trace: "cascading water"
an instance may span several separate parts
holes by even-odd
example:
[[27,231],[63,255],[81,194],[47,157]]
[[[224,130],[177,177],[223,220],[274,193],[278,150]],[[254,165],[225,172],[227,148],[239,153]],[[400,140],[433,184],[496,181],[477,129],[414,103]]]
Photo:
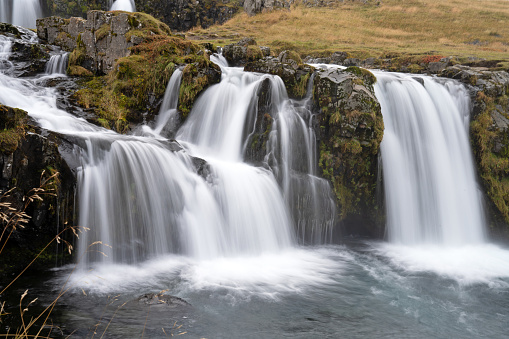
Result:
[[469,121],[469,97],[465,87],[450,80],[440,83],[430,78],[424,77],[415,78],[410,76],[378,72],[375,90],[381,105],[385,126],[384,138],[381,147],[386,198],[388,234],[390,242],[404,244],[433,244],[456,245],[482,243],[484,239],[484,218],[480,191],[477,186],[468,135]]
[[118,10],[130,12],[135,12],[136,10],[134,0],[116,0],[113,2],[110,1],[111,4],[110,11]]
[[[39,0],[16,0],[11,2],[13,4],[5,3],[3,8],[6,9],[9,7],[12,8],[12,12],[10,16],[11,23],[15,25],[21,26],[27,28],[36,28],[36,20],[42,16],[42,9]],[[9,15],[3,14],[8,19],[9,19]]]
[[45,69],[45,73],[48,75],[52,75],[56,74],[65,75],[66,73],[67,66],[69,53],[65,52],[60,54],[52,55],[46,65]]
[[[172,125],[172,116],[181,74],[176,70],[170,81],[156,124],[140,128],[138,136],[123,136],[88,123],[57,108],[57,89],[41,87],[41,77],[17,78],[17,68],[26,66],[9,59],[12,37],[0,36],[0,103],[24,109],[44,128],[72,136],[81,165],[79,171],[80,225],[91,227],[91,231],[81,234],[82,248],[97,240],[113,245],[113,249],[91,247],[87,259],[95,269],[91,272],[67,266],[53,270],[48,278],[39,273],[22,283],[40,298],[31,307],[53,305],[52,321],[66,334],[87,338],[92,332],[113,338],[140,337],[167,338],[168,331],[186,333],[191,337],[256,338],[306,337],[399,338],[418,337],[499,338],[506,337],[509,301],[505,297],[509,288],[509,252],[493,245],[474,245],[443,251],[438,247],[410,246],[389,245],[383,256],[370,253],[371,244],[355,242],[345,246],[295,247],[295,228],[302,223],[306,232],[299,228],[297,237],[311,242],[325,239],[327,223],[320,224],[316,233],[306,216],[295,214],[294,205],[319,206],[321,201],[313,202],[312,180],[298,188],[293,186],[314,177],[313,160],[314,137],[309,129],[313,118],[305,103],[289,101],[277,77],[244,73],[223,64],[223,81],[205,92],[198,100],[186,123],[177,134],[186,153],[177,142],[167,140],[165,125]],[[263,83],[271,83],[271,116],[273,121],[263,168],[248,165],[244,160],[256,118],[256,87]],[[422,102],[437,107],[437,98],[457,108],[465,102],[462,89],[454,84],[424,78],[425,90],[411,89],[429,98]],[[194,307],[156,304],[148,305],[138,296],[164,289],[190,302]],[[466,115],[460,114],[449,122],[432,128],[444,130],[457,126],[440,138],[453,145],[459,130],[468,128]],[[406,76],[379,75],[380,101],[392,102],[388,82],[403,83]],[[403,95],[416,84],[409,80],[397,91]],[[62,280],[78,287],[61,294]],[[5,311],[18,312],[19,296],[16,288],[14,306]],[[22,39],[35,40],[35,33],[23,30]],[[412,93],[408,97],[416,104],[421,103]],[[439,109],[441,119],[447,119],[445,110]],[[205,134],[191,132],[191,125]],[[218,128],[216,136],[206,128]],[[9,324],[4,322],[1,330],[9,330]],[[420,130],[421,142],[428,137]],[[209,110],[207,103],[215,106],[218,110]],[[416,169],[401,161],[400,166]],[[189,155],[205,157],[207,162]],[[440,236],[426,237],[432,242]],[[221,56],[212,56],[220,64]],[[178,328],[167,328],[176,322]],[[476,242],[467,237],[463,242]],[[105,258],[97,250],[110,256]]]
[[11,14],[11,5],[9,1],[7,0],[0,0],[0,22],[2,22],[6,23],[11,22],[11,18],[10,20]]

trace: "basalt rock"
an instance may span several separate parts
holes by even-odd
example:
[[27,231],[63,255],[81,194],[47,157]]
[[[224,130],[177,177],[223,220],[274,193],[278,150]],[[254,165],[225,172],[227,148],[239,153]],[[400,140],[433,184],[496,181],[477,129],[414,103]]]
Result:
[[352,67],[345,70],[331,68],[318,70],[314,79],[313,90],[314,111],[318,113],[315,131],[320,149],[320,155],[319,164],[323,177],[331,181],[337,198],[340,217],[343,227],[343,232],[347,234],[378,236],[382,235],[381,221],[378,212],[375,190],[377,182],[378,164],[378,155],[384,127],[380,106],[374,94],[373,84],[377,80],[370,72],[356,67]]
[[143,42],[146,36],[163,33],[170,34],[170,29],[165,25],[146,15],[137,13],[89,11],[86,20],[76,17],[69,19],[63,19],[59,17],[50,17],[37,20],[37,34],[40,39],[50,44],[59,46],[63,49],[72,52],[70,59],[70,65],[71,73],[78,73],[81,68],[88,70],[93,74],[105,74],[111,71],[116,61],[131,54],[130,48]]
[[14,39],[11,48],[11,53],[9,60],[12,64],[12,68],[5,71],[17,76],[33,76],[44,71],[47,60],[48,62],[49,56],[46,47],[38,43],[33,32],[21,27],[17,27],[6,23],[0,23],[0,35],[5,35]]
[[473,68],[465,66],[453,66],[445,69],[441,75],[462,81],[470,90],[472,106],[472,113],[470,129],[470,136],[475,159],[478,171],[486,196],[491,234],[497,237],[509,238],[509,121],[509,73],[504,71],[489,71],[484,68]]
[[229,1],[207,0],[203,1],[183,0],[174,0],[170,1],[156,0],[136,0],[136,10],[150,14],[155,17],[164,22],[174,31],[187,31],[194,27],[201,27],[206,28],[214,24],[222,24],[233,17],[239,10],[242,6],[240,1]]
[[[7,196],[1,198],[3,202],[9,202],[16,210],[21,211],[27,207],[25,211],[30,218],[24,227],[17,226],[12,233],[0,258],[0,268],[8,272],[18,270],[25,267],[30,261],[68,225],[74,225],[74,191],[76,180],[72,172],[60,152],[66,153],[70,146],[56,134],[47,131],[35,126],[29,119],[24,111],[0,105],[1,124],[3,128],[2,135],[2,147],[0,151],[0,191],[4,194],[11,189]],[[62,262],[66,257],[63,246],[54,242],[41,258],[37,261],[36,265],[53,265],[58,262]],[[7,133],[16,134],[17,141],[8,148],[3,147],[5,139]],[[32,189],[40,187],[42,181],[59,171],[58,177],[45,183],[43,192],[36,192]],[[42,197],[43,201],[35,200],[29,204],[27,198],[35,193]],[[62,238],[70,238],[73,234],[64,234]],[[6,238],[2,237],[2,245]],[[5,222],[1,227],[6,227]]]
[[238,42],[233,44],[227,45],[223,48],[223,55],[228,62],[230,66],[237,67],[245,66],[247,63],[258,60],[262,58],[270,55],[270,48],[263,46],[258,46],[255,40],[251,38],[243,38]]
[[306,64],[303,64],[301,59],[295,52],[283,51],[277,58],[271,57],[266,57],[246,64],[245,71],[271,74],[279,76],[283,81],[288,93],[291,98],[301,99],[305,96],[308,82],[314,70],[314,68]]

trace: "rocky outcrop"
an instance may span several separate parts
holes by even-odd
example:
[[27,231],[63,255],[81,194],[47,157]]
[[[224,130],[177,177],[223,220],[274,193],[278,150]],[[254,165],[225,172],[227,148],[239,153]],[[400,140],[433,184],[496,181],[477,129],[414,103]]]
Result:
[[247,71],[277,75],[283,80],[289,96],[293,98],[300,99],[305,96],[308,82],[314,70],[314,68],[306,64],[303,64],[301,59],[295,52],[287,51],[283,51],[277,58],[271,57],[266,57],[246,64],[244,69]]
[[55,17],[45,18],[38,21],[38,34],[41,39],[71,51],[69,58],[68,74],[72,76],[86,76],[87,81],[80,82],[81,88],[71,96],[71,102],[86,111],[88,120],[98,125],[124,133],[146,120],[151,120],[158,111],[166,86],[173,73],[178,67],[185,71],[180,89],[179,108],[184,118],[190,110],[195,98],[208,86],[220,81],[221,69],[210,61],[208,50],[203,46],[171,35],[170,30],[165,24],[144,13],[107,12],[91,11],[87,21],[80,18],[63,19]]
[[292,3],[294,3],[294,0],[245,0],[243,5],[244,9],[248,15],[252,16],[258,13],[271,11],[279,9],[284,9],[289,10]]
[[377,182],[378,164],[378,154],[383,135],[384,126],[380,106],[374,94],[373,84],[377,80],[370,72],[356,67],[352,67],[345,70],[332,68],[319,70],[314,78],[313,91],[314,106],[317,113],[316,135],[320,150],[319,164],[323,177],[331,181],[337,198],[340,217],[344,227],[343,231],[349,234],[383,236],[378,210],[375,191]]
[[[247,64],[244,70],[278,75],[282,78],[288,91],[295,98],[301,98],[305,95],[308,82],[312,80],[312,111],[316,114],[313,124],[319,147],[319,165],[322,177],[329,180],[332,184],[337,201],[341,232],[345,234],[366,235],[377,237],[383,236],[383,216],[377,204],[376,193],[378,166],[378,156],[384,128],[380,105],[375,97],[373,85],[377,79],[370,72],[356,67],[351,67],[344,70],[336,68],[320,68],[316,70],[308,65],[299,65],[296,57],[292,58],[290,53],[284,52],[277,58],[264,58]],[[271,107],[271,83],[268,79],[261,83],[257,93],[257,114],[245,154],[246,161],[256,164],[263,164],[269,135],[272,125],[273,107]]]
[[131,55],[130,48],[143,42],[148,33],[158,34],[162,32],[170,34],[169,28],[142,14],[136,13],[90,11],[86,20],[79,18],[64,19],[57,17],[50,17],[37,20],[37,31],[39,39],[73,52],[70,57],[70,63],[71,73],[78,73],[83,68],[95,74],[105,74],[111,71],[117,59]]
[[459,80],[467,85],[470,89],[473,104],[470,130],[471,140],[478,171],[487,199],[486,199],[489,210],[490,231],[495,237],[502,236],[507,239],[509,238],[509,125],[509,73],[504,71],[489,71],[485,68],[473,68],[465,66],[453,66],[445,69],[441,74],[447,77]]
[[[40,187],[42,181],[58,171],[59,175],[55,180],[51,180],[44,185],[45,193],[38,193],[44,199],[40,201],[36,200],[29,205],[25,212],[31,217],[24,227],[16,227],[6,244],[5,248],[0,257],[0,269],[7,272],[24,267],[61,231],[68,225],[74,225],[74,188],[76,183],[75,178],[59,150],[65,153],[65,148],[70,146],[57,135],[29,124],[29,119],[24,111],[0,105],[0,127],[2,131],[1,135],[0,164],[1,173],[0,184],[0,190],[4,195],[7,191],[12,190],[8,195],[1,198],[2,202],[8,202],[17,210],[22,211],[28,200],[24,197],[33,195],[32,189]],[[65,259],[65,254],[62,247],[55,242],[37,262],[37,266],[52,265]],[[6,148],[6,139],[10,139],[9,146]],[[2,245],[6,238],[2,237]],[[3,223],[1,227],[7,226]]]
[[11,48],[11,54],[9,58],[12,67],[4,71],[16,76],[33,76],[44,71],[46,63],[49,59],[49,55],[45,47],[37,42],[32,31],[19,27],[4,23],[0,23],[0,35],[5,35],[14,39]]
[[251,38],[244,38],[236,43],[224,46],[223,51],[223,55],[228,62],[230,66],[237,67],[241,67],[246,65],[246,63],[257,60],[264,57],[270,56],[270,48],[262,46],[258,46],[255,40]]
[[[242,6],[242,1],[229,1],[207,0],[203,1],[181,0],[135,0],[136,10],[142,12],[152,15],[168,25],[173,31],[186,31],[194,27],[200,26],[206,28],[214,24],[221,24],[232,18]],[[105,11],[109,10],[111,3],[107,0],[45,0],[46,4],[45,13],[49,16],[56,16],[64,18],[77,17],[87,18],[87,12],[91,10],[101,10]]]

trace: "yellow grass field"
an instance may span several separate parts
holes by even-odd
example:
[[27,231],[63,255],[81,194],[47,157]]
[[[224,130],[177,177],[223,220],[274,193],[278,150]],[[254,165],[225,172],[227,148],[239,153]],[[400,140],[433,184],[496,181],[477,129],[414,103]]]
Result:
[[491,59],[509,59],[509,0],[410,0],[406,1],[392,0],[385,0],[377,3],[373,2],[366,3],[349,1],[338,3],[332,7],[308,8],[300,3],[294,4],[290,10],[279,10],[250,17],[243,11],[223,25],[218,25],[205,29],[195,29],[187,33],[187,38],[203,40],[222,45],[235,41],[244,36],[255,38],[259,45],[266,45],[276,50],[293,49],[303,55],[316,55],[327,54],[334,51],[347,51],[358,57],[390,55],[395,53],[408,54],[433,54],[461,56],[473,56]]

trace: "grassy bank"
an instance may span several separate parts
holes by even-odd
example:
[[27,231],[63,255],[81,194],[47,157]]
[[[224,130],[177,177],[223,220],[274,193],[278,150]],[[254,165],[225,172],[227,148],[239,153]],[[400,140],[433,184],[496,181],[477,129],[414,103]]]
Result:
[[250,17],[243,11],[222,26],[213,26],[208,29],[195,29],[187,33],[188,38],[204,40],[220,45],[236,41],[242,36],[254,37],[260,45],[267,45],[276,50],[291,48],[304,55],[311,54],[317,55],[326,54],[335,51],[347,51],[358,57],[378,57],[384,54],[391,55],[395,53],[410,54],[432,54],[466,56],[473,56],[490,59],[508,59],[509,47],[509,2],[505,0],[455,0],[451,1],[429,0],[386,0],[379,2],[346,2],[323,8],[308,8],[298,2],[291,10],[279,10]]

